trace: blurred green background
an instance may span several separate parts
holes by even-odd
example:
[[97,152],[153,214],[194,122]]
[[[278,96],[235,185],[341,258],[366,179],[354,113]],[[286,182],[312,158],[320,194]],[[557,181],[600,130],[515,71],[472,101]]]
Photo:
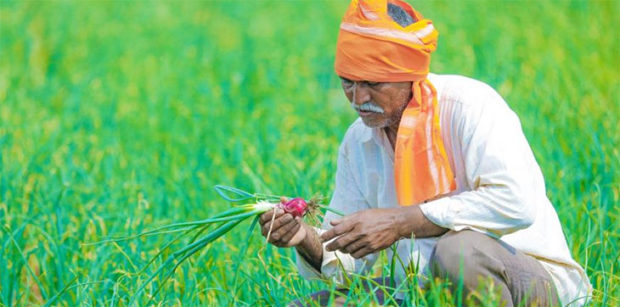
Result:
[[[331,195],[339,142],[354,117],[332,68],[338,25],[348,1],[0,1],[0,6],[0,253],[0,305],[125,305],[144,276],[135,273],[171,237],[157,236],[113,244],[83,245],[111,235],[131,234],[172,222],[205,218],[230,206],[211,189],[218,182],[252,191],[309,197],[317,193]],[[432,72],[460,74],[484,81],[496,88],[521,118],[523,128],[545,176],[549,196],[558,211],[573,257],[585,267],[593,285],[595,305],[618,305],[620,297],[618,284],[620,172],[620,59],[620,1],[413,1],[414,6],[434,22],[440,33],[439,45],[432,62]],[[323,282],[306,282],[296,274],[292,250],[267,247],[257,230],[249,239],[245,223],[184,264],[155,300],[166,305],[228,304],[245,305],[280,305],[297,297],[327,287]],[[232,267],[246,241],[251,245],[239,273],[239,291],[234,292]]]

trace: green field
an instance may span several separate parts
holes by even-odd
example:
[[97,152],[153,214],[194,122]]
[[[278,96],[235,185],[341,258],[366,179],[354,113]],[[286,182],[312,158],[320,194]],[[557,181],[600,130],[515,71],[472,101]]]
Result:
[[[213,185],[224,184],[259,192],[309,197],[317,193],[332,195],[338,144],[354,117],[332,68],[338,26],[347,1],[4,1],[0,2],[0,225],[0,306],[58,305],[62,306],[91,305],[124,306],[146,276],[137,272],[173,235],[161,235],[112,244],[86,245],[109,236],[133,234],[164,224],[206,218],[231,206],[216,195]],[[620,1],[587,1],[414,1],[414,5],[434,22],[441,35],[432,65],[433,72],[459,74],[479,79],[495,87],[521,118],[522,126],[545,176],[548,194],[557,211],[574,258],[585,267],[594,289],[593,305],[619,306],[620,198]],[[297,275],[292,250],[268,247],[258,230],[247,238],[247,221],[184,264],[153,300],[164,305],[281,305],[295,298],[331,286],[321,281],[307,282]],[[451,300],[440,286],[426,292],[410,286],[419,305],[436,305]],[[366,305],[374,299],[358,291],[353,299]],[[138,303],[145,306],[154,288],[149,287]],[[249,243],[247,257],[240,258],[240,251]]]

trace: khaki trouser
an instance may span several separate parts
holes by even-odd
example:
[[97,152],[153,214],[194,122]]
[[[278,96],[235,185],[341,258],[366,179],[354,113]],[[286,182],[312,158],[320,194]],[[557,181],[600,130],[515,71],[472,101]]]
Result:
[[[448,232],[439,239],[431,257],[431,272],[433,276],[449,279],[453,287],[453,294],[459,293],[459,288],[462,289],[462,302],[477,305],[485,301],[485,291],[479,292],[480,288],[492,282],[494,292],[499,295],[504,306],[555,306],[559,305],[558,297],[552,279],[546,270],[532,257],[524,254],[502,241],[477,232],[466,230],[458,232]],[[329,302],[331,293],[327,291],[320,291],[307,298],[292,302],[292,306],[320,305],[325,307]],[[346,299],[347,289],[339,289],[333,303],[337,306],[342,306]],[[375,295],[379,304],[393,304],[393,301],[384,301],[384,292],[378,291]],[[388,277],[374,280],[381,284],[388,284]]]

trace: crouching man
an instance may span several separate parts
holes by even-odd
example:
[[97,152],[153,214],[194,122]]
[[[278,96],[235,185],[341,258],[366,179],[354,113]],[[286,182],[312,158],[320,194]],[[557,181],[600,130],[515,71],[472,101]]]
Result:
[[[383,1],[353,0],[341,22],[335,60],[335,69],[341,80],[344,93],[359,116],[347,131],[339,150],[336,186],[329,206],[346,214],[343,218],[327,212],[322,229],[311,227],[281,211],[271,211],[260,216],[263,234],[270,232],[269,241],[279,247],[296,247],[300,274],[308,278],[328,278],[342,283],[347,272],[363,273],[371,268],[381,250],[386,249],[389,260],[395,251],[403,262],[417,264],[420,276],[446,278],[456,285],[461,275],[465,297],[476,290],[481,282],[490,280],[507,306],[522,304],[556,305],[574,303],[583,304],[592,290],[583,269],[571,258],[557,214],[545,193],[544,179],[515,114],[495,91],[483,83],[460,76],[429,74],[430,53],[435,50],[438,33],[430,20],[424,18],[408,4],[398,0]],[[327,302],[326,293],[317,293],[311,298],[322,303]],[[406,270],[400,267],[395,280],[402,282]]]

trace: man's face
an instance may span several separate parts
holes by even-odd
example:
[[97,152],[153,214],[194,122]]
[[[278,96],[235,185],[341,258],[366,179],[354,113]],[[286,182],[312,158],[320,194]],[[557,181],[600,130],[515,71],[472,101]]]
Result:
[[398,125],[403,111],[410,100],[412,95],[411,87],[413,82],[386,82],[354,81],[341,77],[342,85],[345,94],[352,105],[362,119],[365,125],[372,128],[381,128]]

